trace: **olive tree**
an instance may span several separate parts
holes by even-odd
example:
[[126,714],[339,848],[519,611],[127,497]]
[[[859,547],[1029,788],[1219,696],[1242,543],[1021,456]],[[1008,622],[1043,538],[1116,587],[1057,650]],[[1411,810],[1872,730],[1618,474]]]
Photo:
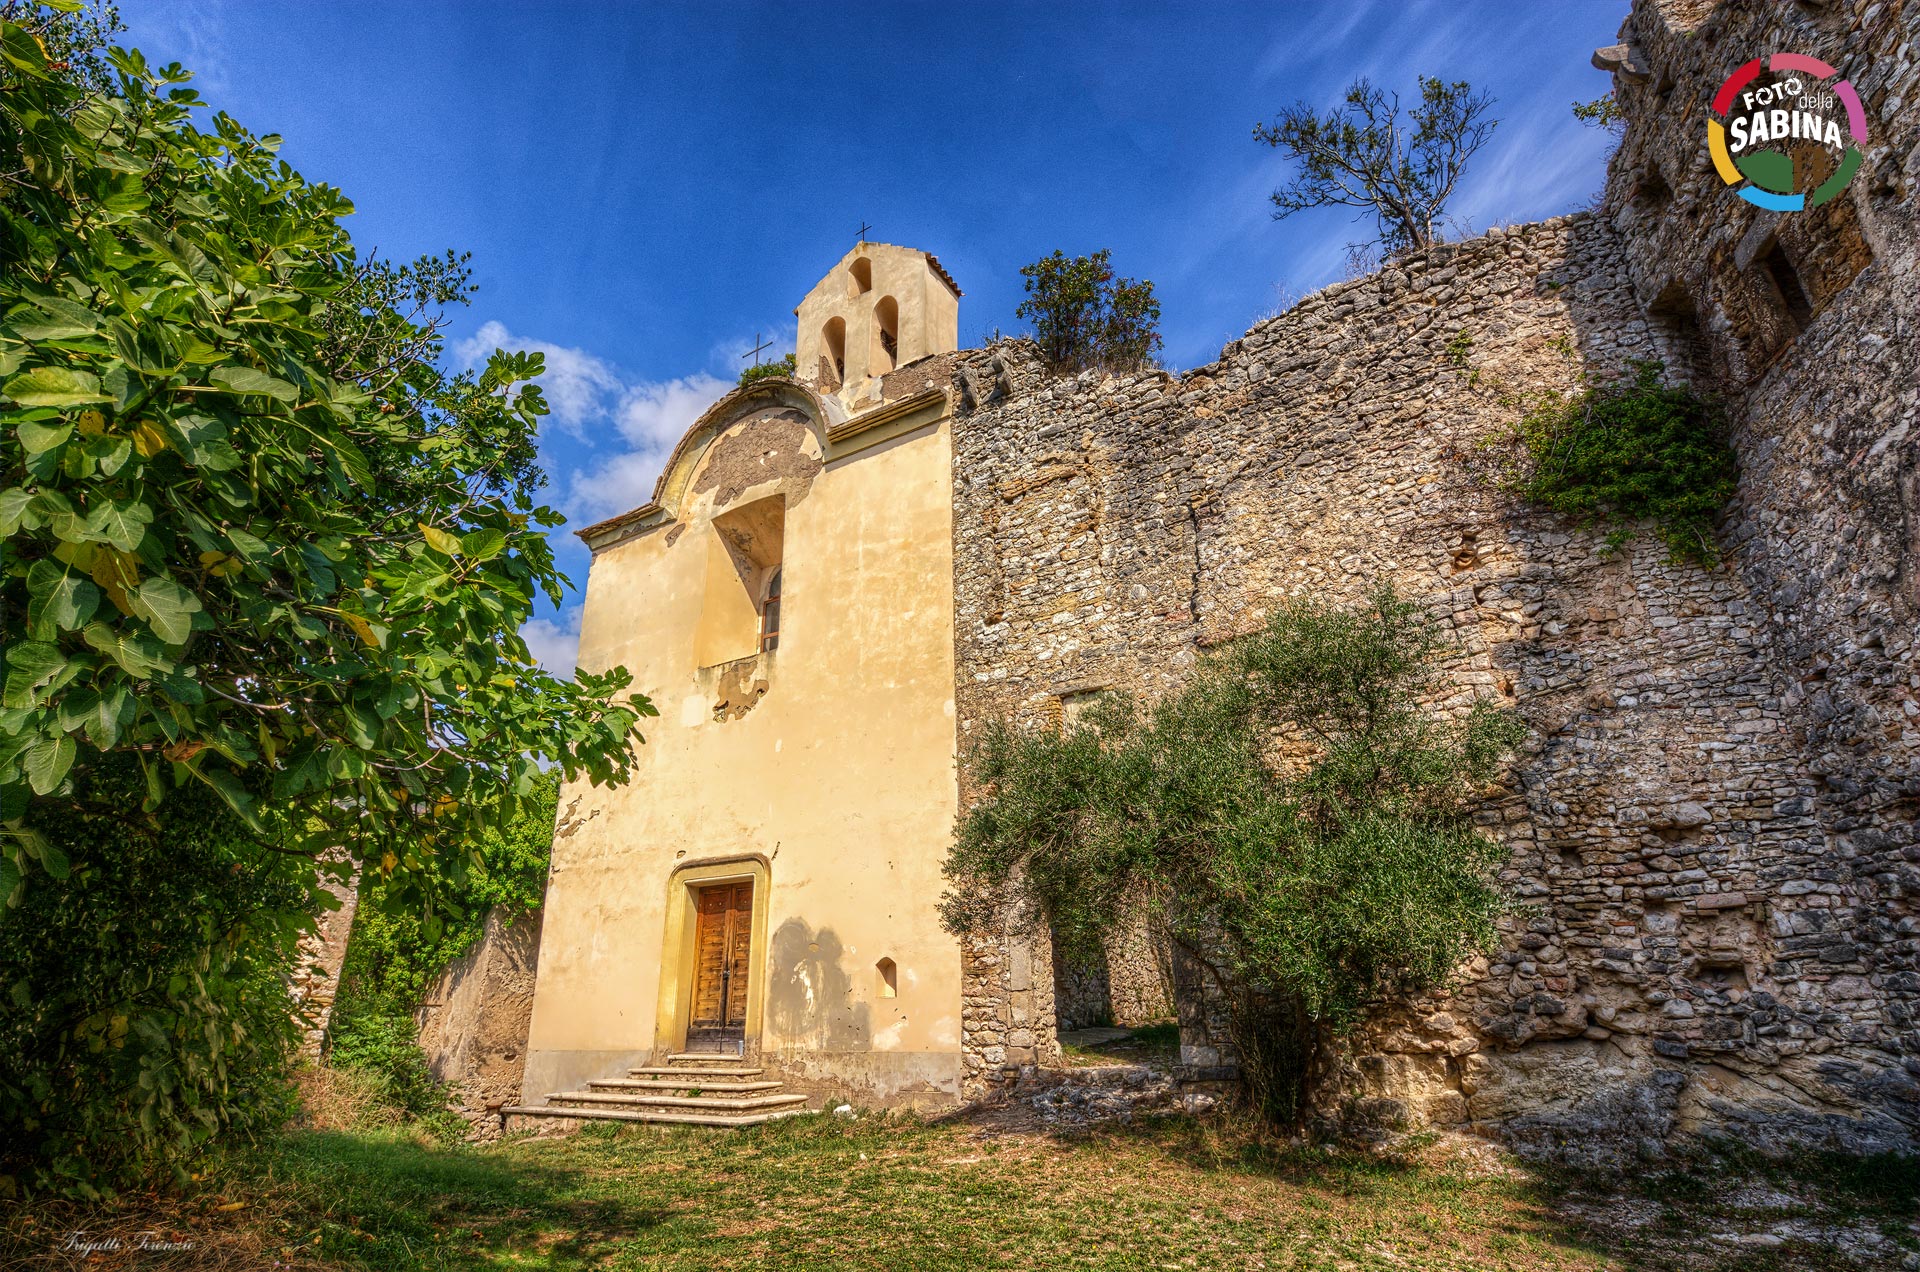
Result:
[[1299,166],[1292,182],[1271,194],[1275,220],[1309,209],[1341,205],[1375,217],[1375,242],[1388,253],[1426,246],[1436,241],[1445,211],[1470,158],[1489,140],[1499,121],[1487,116],[1494,99],[1466,83],[1421,76],[1419,102],[1404,111],[1399,94],[1382,90],[1363,77],[1350,84],[1339,106],[1323,114],[1309,101],[1296,102],[1271,123],[1255,124],[1255,139],[1283,152]]
[[1278,1123],[1299,1124],[1335,1045],[1378,999],[1436,984],[1491,939],[1504,902],[1493,878],[1503,851],[1473,827],[1469,808],[1523,730],[1514,716],[1485,700],[1451,719],[1421,706],[1443,644],[1436,625],[1416,606],[1384,590],[1365,606],[1345,609],[1304,601],[1283,606],[1264,630],[1214,650],[1185,687],[1151,704],[1111,692],[1057,732],[991,724],[966,759],[981,796],[959,819],[942,918],[956,933],[987,929],[1010,913],[1047,926],[1068,948],[1085,948],[1125,918],[1138,896],[1224,994],[1247,1081],[1257,1106]]

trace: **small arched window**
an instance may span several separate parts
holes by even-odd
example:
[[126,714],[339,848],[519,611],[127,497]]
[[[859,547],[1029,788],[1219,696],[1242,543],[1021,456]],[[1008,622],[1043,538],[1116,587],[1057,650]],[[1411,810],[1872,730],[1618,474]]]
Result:
[[779,645],[782,569],[777,567],[768,575],[761,607],[761,630],[759,646],[761,652],[773,652]]
[[881,374],[893,370],[898,363],[899,345],[899,327],[898,304],[892,296],[885,296],[874,307],[874,347],[871,360],[873,374]]
[[884,998],[896,998],[898,993],[896,964],[889,958],[881,958],[875,966],[879,976],[879,997]]
[[838,316],[828,320],[823,329],[823,337],[834,380],[843,383],[845,378],[846,332],[845,321]]
[[859,257],[849,266],[847,294],[849,298],[860,296],[870,291],[872,287],[872,270],[871,263],[866,257]]

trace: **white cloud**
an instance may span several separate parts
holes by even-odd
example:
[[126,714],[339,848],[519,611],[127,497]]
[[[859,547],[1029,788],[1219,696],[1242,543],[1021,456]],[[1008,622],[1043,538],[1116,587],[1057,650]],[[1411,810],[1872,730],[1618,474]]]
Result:
[[513,334],[499,321],[488,321],[471,337],[454,342],[453,355],[459,364],[471,368],[481,367],[494,350],[539,352],[545,355],[545,370],[538,380],[552,412],[549,418],[572,435],[585,439],[584,424],[608,414],[607,399],[623,390],[622,379],[608,362],[585,351]]
[[623,512],[646,503],[673,447],[705,410],[734,386],[704,372],[687,377],[659,382],[644,382],[626,385],[614,410],[614,420],[629,449],[600,459],[589,468],[576,468],[570,475],[564,511],[572,518],[595,520]]
[[[461,366],[478,367],[495,348],[542,352],[546,368],[538,380],[552,409],[551,419],[570,437],[590,448],[590,455],[572,461],[558,504],[573,522],[591,522],[632,509],[650,500],[655,482],[673,447],[704,411],[734,386],[731,382],[704,372],[662,381],[628,380],[614,364],[587,351],[513,333],[499,321],[488,321],[471,337],[453,342],[452,355]],[[716,352],[734,347],[749,348],[751,341],[716,345]],[[588,429],[589,423],[611,422],[613,429]],[[548,471],[560,471],[549,451]]]
[[553,618],[536,617],[523,624],[519,632],[534,658],[548,671],[561,678],[571,678],[575,666],[579,642],[582,607],[572,606],[560,611],[557,622]]

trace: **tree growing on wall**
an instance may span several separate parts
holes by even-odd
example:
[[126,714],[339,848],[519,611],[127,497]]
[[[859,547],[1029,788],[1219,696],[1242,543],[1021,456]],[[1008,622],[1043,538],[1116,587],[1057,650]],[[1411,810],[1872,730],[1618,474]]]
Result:
[[1358,609],[1298,601],[1276,612],[1266,629],[1212,652],[1185,688],[1149,705],[1124,694],[1108,694],[1058,732],[992,724],[966,759],[982,797],[959,818],[942,918],[954,932],[990,930],[1008,911],[1050,928],[1069,950],[1091,948],[1126,915],[1132,898],[1147,896],[1177,943],[1205,967],[1227,1000],[1245,1076],[1257,1107],[1276,1122],[1298,1126],[1336,1045],[1376,999],[1433,985],[1491,940],[1504,902],[1492,878],[1504,852],[1472,826],[1470,807],[1524,731],[1514,715],[1484,701],[1449,719],[1419,705],[1435,680],[1440,631],[1418,607],[1384,590]]
[[1420,101],[1404,111],[1399,94],[1380,89],[1363,77],[1349,85],[1341,105],[1323,114],[1310,102],[1296,102],[1271,123],[1255,124],[1254,138],[1283,152],[1299,166],[1293,180],[1270,195],[1277,221],[1314,207],[1349,207],[1375,219],[1375,242],[1388,253],[1423,247],[1437,241],[1448,204],[1471,157],[1488,141],[1499,122],[1488,115],[1495,99],[1464,82],[1420,77]]
[[1016,310],[1016,316],[1033,324],[1034,336],[1047,363],[1056,370],[1071,372],[1097,367],[1126,372],[1149,366],[1162,343],[1157,329],[1161,311],[1151,281],[1116,277],[1110,263],[1110,252],[1104,248],[1088,256],[1068,258],[1059,250],[1021,269],[1027,297]]
[[[0,9],[0,434],[0,926],[15,921],[30,890],[46,894],[37,913],[92,923],[117,892],[98,885],[183,840],[208,841],[203,887],[148,891],[141,920],[193,938],[181,958],[152,965],[142,994],[72,999],[50,1013],[25,980],[0,979],[0,1012],[48,1046],[27,1049],[41,1068],[0,1070],[0,1186],[90,1188],[189,1150],[237,1118],[234,1068],[272,1062],[275,1041],[245,1024],[250,968],[288,960],[298,927],[285,916],[318,902],[316,862],[342,855],[381,875],[394,904],[423,908],[460,879],[473,846],[531,799],[543,759],[574,779],[623,780],[635,723],[653,710],[622,669],[561,680],[540,669],[517,633],[541,593],[557,603],[565,586],[543,532],[562,519],[537,501],[538,355],[497,353],[477,376],[442,370],[439,309],[469,293],[464,258],[450,255],[401,266],[359,256],[340,221],[353,207],[335,188],[309,183],[275,155],[279,144],[202,107],[180,67],[153,68],[136,52],[71,49],[89,30],[65,1]],[[86,1115],[45,1116],[52,1091],[87,1102]],[[208,798],[232,821],[213,826]],[[102,1048],[115,1064],[87,1069]]]

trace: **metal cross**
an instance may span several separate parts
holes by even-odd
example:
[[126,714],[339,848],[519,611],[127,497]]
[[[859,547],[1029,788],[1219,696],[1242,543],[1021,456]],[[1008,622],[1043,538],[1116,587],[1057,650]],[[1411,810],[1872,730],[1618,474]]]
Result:
[[771,347],[771,342],[763,341],[761,335],[756,331],[755,335],[756,343],[755,347],[740,356],[744,359],[749,356],[753,356],[756,367],[760,364],[759,353]]
[[866,237],[872,228],[863,220],[862,224],[859,231],[857,242],[862,243],[867,241]]

